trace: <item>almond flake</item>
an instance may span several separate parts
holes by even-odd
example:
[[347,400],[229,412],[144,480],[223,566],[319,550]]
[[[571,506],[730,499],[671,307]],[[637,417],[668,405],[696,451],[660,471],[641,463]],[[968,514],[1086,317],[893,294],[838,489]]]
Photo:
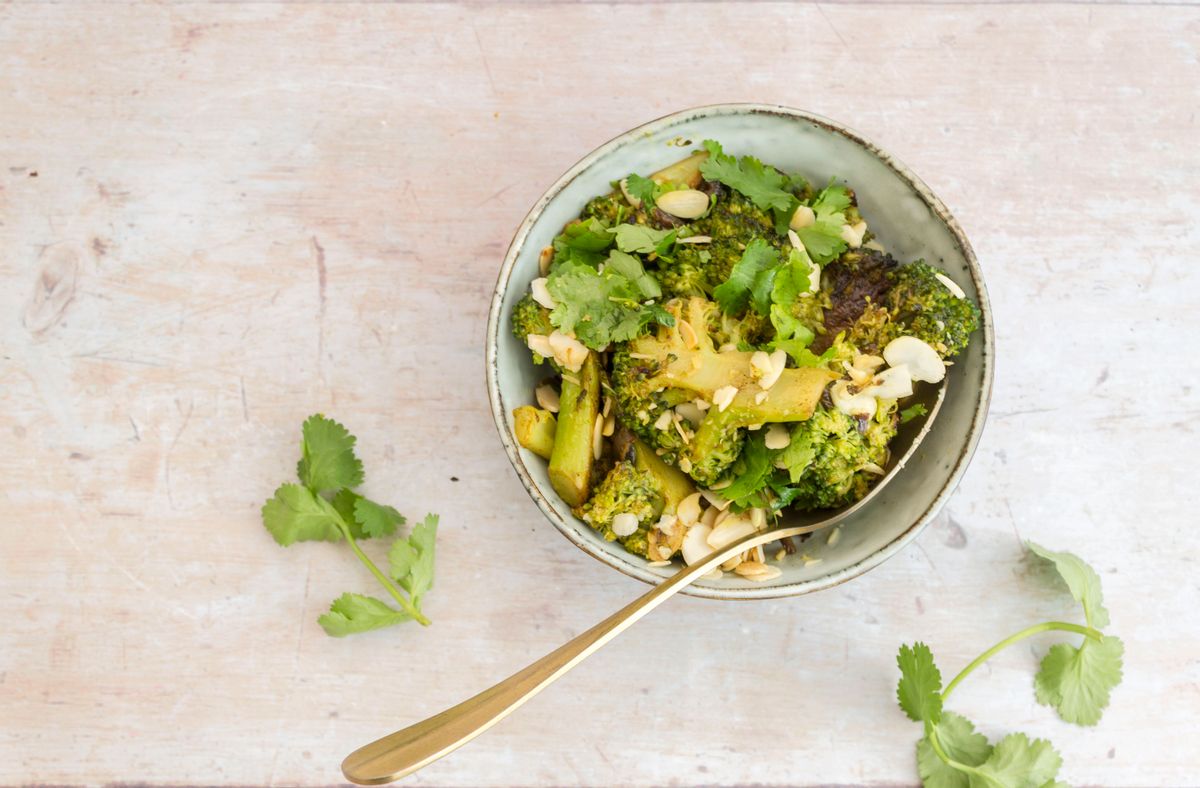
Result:
[[552,413],[559,413],[560,405],[560,400],[558,392],[550,384],[545,384],[538,386],[535,390],[535,399],[540,407]]
[[738,392],[737,386],[727,385],[716,390],[713,395],[713,402],[717,407],[719,412],[724,412],[732,402]]

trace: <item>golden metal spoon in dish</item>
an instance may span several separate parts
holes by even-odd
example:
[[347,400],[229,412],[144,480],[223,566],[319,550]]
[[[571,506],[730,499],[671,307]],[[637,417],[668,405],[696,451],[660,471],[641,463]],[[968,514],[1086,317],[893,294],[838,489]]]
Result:
[[430,718],[379,739],[352,752],[342,763],[343,774],[353,783],[368,785],[387,783],[409,775],[476,738],[686,586],[733,557],[758,545],[821,530],[837,524],[865,505],[906,462],[931,425],[943,401],[945,389],[944,383],[938,390],[928,417],[919,428],[900,430],[892,445],[908,443],[903,452],[895,452],[887,474],[858,503],[809,522],[752,534],[710,554],[706,559],[685,567],[603,621],[527,667],[490,688]]

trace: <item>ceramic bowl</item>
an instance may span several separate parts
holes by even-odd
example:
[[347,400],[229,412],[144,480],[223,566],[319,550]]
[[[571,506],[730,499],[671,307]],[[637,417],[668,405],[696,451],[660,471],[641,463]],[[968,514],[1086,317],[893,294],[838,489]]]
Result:
[[510,331],[511,310],[538,275],[538,255],[593,196],[610,191],[610,183],[632,172],[649,173],[684,157],[705,138],[718,139],[730,153],[753,155],[784,170],[799,172],[818,185],[834,176],[855,188],[862,214],[886,248],[903,263],[921,257],[944,268],[982,308],[982,326],[948,372],[943,404],[927,435],[885,488],[841,523],[839,537],[832,545],[821,532],[780,564],[782,575],[767,583],[753,583],[730,573],[694,584],[684,593],[721,599],[768,598],[802,594],[834,586],[874,568],[912,541],[950,496],[964,473],[981,435],[992,385],[994,337],[991,314],[980,267],[964,234],[943,203],[908,168],[878,146],[839,123],[802,111],[778,106],[735,104],[696,108],[672,114],[626,132],[586,155],[545,192],[519,226],[503,261],[490,309],[487,333],[487,384],[492,412],[505,450],[523,485],[550,523],[580,549],[619,571],[649,583],[658,583],[678,567],[655,567],[603,538],[572,514],[551,488],[545,461],[517,445],[513,432],[511,410],[532,401],[533,387],[547,374],[533,366],[528,349]]

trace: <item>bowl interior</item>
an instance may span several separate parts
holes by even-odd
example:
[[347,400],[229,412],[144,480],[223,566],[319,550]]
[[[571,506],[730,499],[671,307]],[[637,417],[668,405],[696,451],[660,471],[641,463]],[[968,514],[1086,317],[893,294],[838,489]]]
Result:
[[538,275],[538,255],[593,196],[609,191],[611,182],[632,172],[648,173],[684,157],[704,139],[718,139],[731,154],[751,154],[784,170],[799,172],[819,186],[834,177],[855,189],[863,216],[889,252],[904,263],[921,257],[944,268],[982,308],[984,325],[948,372],[943,403],[931,428],[906,463],[871,501],[840,522],[836,539],[823,532],[800,544],[798,553],[781,562],[782,575],[769,583],[752,583],[728,572],[721,579],[696,582],[686,593],[713,598],[759,598],[799,594],[835,585],[872,568],[903,547],[936,513],[956,485],[979,438],[990,394],[993,340],[990,310],[978,265],[960,229],[938,199],[902,165],[870,143],[834,122],[796,110],[755,105],[724,105],[680,112],[626,133],[586,156],[543,196],[521,225],[506,256],[492,304],[488,332],[488,382],[493,412],[505,448],[526,489],[556,528],[586,552],[627,574],[653,584],[675,571],[673,567],[652,567],[617,544],[606,542],[572,514],[549,485],[545,461],[516,445],[512,430],[511,409],[532,402],[532,389],[547,374],[533,366],[527,348],[509,332],[511,309]]

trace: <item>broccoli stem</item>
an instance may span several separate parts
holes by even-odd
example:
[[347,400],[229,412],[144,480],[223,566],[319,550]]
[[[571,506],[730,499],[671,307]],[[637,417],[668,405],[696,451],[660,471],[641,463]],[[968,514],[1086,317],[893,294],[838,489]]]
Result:
[[564,372],[560,398],[560,409],[549,466],[549,478],[554,489],[567,504],[573,507],[582,505],[588,499],[589,483],[593,461],[593,433],[599,408],[601,371],[596,353],[590,351],[577,377]]
[[663,499],[663,511],[669,514],[675,514],[678,505],[682,500],[697,491],[690,477],[675,467],[667,463],[655,454],[654,450],[638,438],[634,438],[632,452],[634,464],[638,469],[653,475]]
[[518,444],[545,459],[550,459],[555,442],[556,418],[551,412],[532,406],[520,406],[513,411],[514,431]]

